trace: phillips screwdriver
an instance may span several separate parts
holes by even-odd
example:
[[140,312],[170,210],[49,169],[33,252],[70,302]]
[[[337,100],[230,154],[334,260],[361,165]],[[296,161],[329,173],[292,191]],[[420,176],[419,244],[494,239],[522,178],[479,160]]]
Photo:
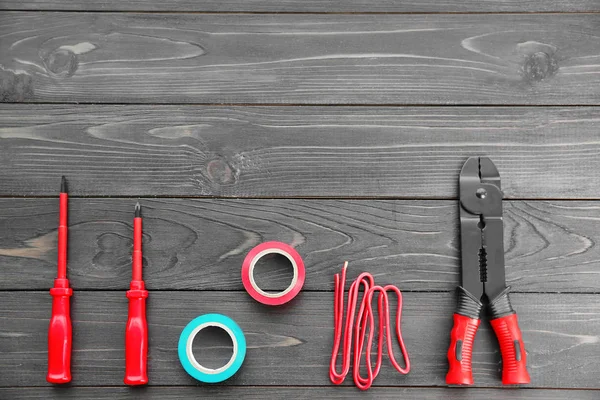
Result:
[[148,383],[147,370],[147,360],[148,334],[146,316],[146,299],[148,296],[148,292],[142,279],[142,222],[141,207],[138,202],[135,207],[133,252],[132,259],[132,280],[130,283],[130,289],[126,294],[129,300],[128,320],[126,326],[125,349],[125,354],[126,366],[124,383],[128,385],[143,385]]
[[69,282],[66,276],[67,256],[67,217],[68,199],[66,178],[62,175],[59,203],[58,251],[58,272],[57,277],[54,281],[54,287],[50,289],[50,293],[53,298],[52,305],[52,313],[49,326],[48,337],[48,370],[46,380],[51,383],[67,383],[71,381],[71,363],[72,329],[70,315],[70,299],[73,290],[69,287]]

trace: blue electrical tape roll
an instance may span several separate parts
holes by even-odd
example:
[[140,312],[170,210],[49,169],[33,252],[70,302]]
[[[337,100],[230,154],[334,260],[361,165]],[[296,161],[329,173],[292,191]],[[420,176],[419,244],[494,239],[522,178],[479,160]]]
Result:
[[[246,341],[242,330],[232,319],[224,315],[218,314],[205,314],[194,319],[184,328],[179,339],[178,350],[179,359],[186,372],[194,378],[202,382],[209,383],[214,383],[221,382],[229,378],[237,372],[241,366],[244,360],[246,352]],[[223,329],[230,335],[233,345],[233,354],[230,360],[222,367],[215,369],[205,367],[198,363],[193,354],[192,349],[193,340],[200,330],[208,327],[217,327]]]

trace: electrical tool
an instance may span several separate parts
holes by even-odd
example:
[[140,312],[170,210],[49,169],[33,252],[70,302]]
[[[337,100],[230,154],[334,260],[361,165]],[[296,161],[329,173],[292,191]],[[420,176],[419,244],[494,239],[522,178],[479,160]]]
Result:
[[[295,249],[284,243],[272,241],[260,244],[252,249],[244,259],[241,272],[243,285],[248,293],[256,300],[267,305],[281,305],[286,303],[293,299],[301,290],[305,280],[305,270],[303,260]],[[291,262],[293,269],[293,276],[291,284],[284,291],[277,293],[268,293],[259,288],[254,279],[254,271],[256,263],[263,257],[269,254],[280,254],[284,256]]]
[[[353,367],[353,377],[355,385],[362,390],[369,389],[381,369],[385,335],[389,358],[394,368],[402,374],[408,374],[410,370],[410,359],[402,337],[401,329],[402,295],[399,289],[394,285],[379,286],[375,285],[373,276],[368,273],[363,273],[351,284],[348,294],[348,303],[346,313],[346,323],[343,325],[344,311],[344,290],[348,263],[345,261],[341,274],[334,275],[334,341],[330,365],[330,380],[337,385],[342,384],[350,368],[350,359],[352,355]],[[404,368],[399,365],[393,353],[388,292],[394,292],[397,297],[397,304],[395,329],[398,342],[405,364]],[[379,293],[377,301],[379,317],[376,364],[372,368],[371,352],[375,331],[374,315],[372,303],[375,293]],[[365,359],[366,363],[367,378],[360,376],[360,365],[366,334],[367,336]],[[342,349],[342,371],[337,373],[336,366],[340,346]],[[358,299],[361,285],[364,291],[363,298],[358,305]],[[354,324],[356,309],[359,304],[358,313]]]
[[73,290],[69,287],[69,282],[66,276],[67,260],[68,219],[67,215],[68,205],[67,181],[62,175],[59,202],[58,250],[58,270],[57,277],[54,281],[54,286],[50,289],[50,293],[53,298],[52,305],[52,313],[49,326],[48,337],[48,369],[46,379],[49,383],[63,384],[71,381],[71,359],[72,337],[72,327],[70,315],[70,299]]
[[[178,347],[178,353],[179,359],[186,372],[194,378],[202,382],[209,383],[216,383],[224,381],[234,375],[240,368],[244,360],[246,352],[246,341],[243,332],[236,322],[224,315],[218,314],[205,314],[194,319],[184,328],[180,336]],[[230,359],[224,366],[214,369],[202,366],[196,359],[193,354],[192,347],[194,339],[199,332],[208,327],[217,327],[224,330],[231,338],[233,346],[233,353]]]
[[132,278],[130,285],[130,289],[126,294],[129,300],[128,319],[126,327],[125,344],[125,356],[126,366],[124,383],[128,385],[143,385],[148,383],[147,368],[148,333],[146,315],[146,300],[148,296],[148,292],[145,288],[145,284],[142,278],[142,222],[141,207],[138,202],[135,207],[134,226],[133,233]]
[[516,314],[511,305],[509,297],[510,288],[505,284],[505,273],[503,239],[502,196],[499,173],[492,161],[485,157],[471,157],[465,163],[461,171],[459,180],[462,271],[462,282],[458,289],[458,305],[453,317],[454,321],[448,353],[449,371],[446,377],[447,385],[470,385],[474,384],[471,363],[474,339],[480,323],[480,313],[483,307],[482,296],[487,297],[490,322],[499,342],[503,363],[502,384],[525,384],[531,382],[526,367],[526,353]]

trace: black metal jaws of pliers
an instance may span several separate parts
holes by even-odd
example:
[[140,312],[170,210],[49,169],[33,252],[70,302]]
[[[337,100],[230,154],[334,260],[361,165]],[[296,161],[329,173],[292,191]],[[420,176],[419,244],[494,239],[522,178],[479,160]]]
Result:
[[474,340],[480,321],[480,313],[483,306],[482,300],[483,294],[487,298],[491,324],[499,340],[503,361],[503,374],[502,379],[504,384],[516,384],[529,383],[530,379],[526,367],[526,355],[516,314],[511,305],[505,280],[502,209],[502,192],[499,172],[492,161],[485,157],[471,157],[464,163],[459,180],[461,245],[462,267],[462,283],[458,289],[459,301],[454,317],[454,326],[451,333],[451,342],[448,354],[450,368],[446,378],[447,384],[458,385],[468,385],[473,384],[471,361]]
[[507,289],[505,283],[504,249],[503,244],[502,195],[500,184],[500,176],[495,166],[489,158],[479,157],[471,157],[465,163],[461,171],[459,180],[460,194],[460,219],[462,270],[462,287],[479,302],[485,293],[491,304]]

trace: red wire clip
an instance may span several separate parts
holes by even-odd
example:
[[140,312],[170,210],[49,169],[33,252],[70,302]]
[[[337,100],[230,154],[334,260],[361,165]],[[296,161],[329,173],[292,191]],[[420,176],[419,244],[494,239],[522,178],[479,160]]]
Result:
[[[368,390],[379,372],[382,364],[384,337],[385,335],[390,360],[394,368],[402,374],[407,374],[410,370],[410,360],[401,333],[402,294],[396,286],[388,285],[384,287],[375,285],[373,276],[368,273],[361,273],[351,285],[348,294],[348,303],[346,313],[346,323],[343,325],[344,303],[344,291],[347,267],[349,263],[345,262],[341,274],[335,274],[334,279],[335,284],[334,297],[334,341],[330,366],[330,378],[333,384],[341,385],[349,371],[351,354],[353,354],[353,378],[357,387],[362,390]],[[392,291],[396,293],[398,300],[396,316],[396,333],[403,358],[405,362],[404,369],[399,365],[393,354],[388,291]],[[375,367],[372,366],[371,357],[372,345],[375,333],[375,319],[372,306],[372,302],[375,292],[379,292],[378,301],[379,329],[377,357]],[[367,377],[361,377],[360,372],[360,364],[368,325],[367,345],[365,355],[367,370]],[[344,334],[344,338],[342,350],[342,371],[338,374],[336,367],[339,350],[342,343],[342,326]],[[354,325],[356,307],[358,302],[359,292],[361,285],[364,289],[364,294],[359,306],[359,310],[356,316],[356,325]]]

